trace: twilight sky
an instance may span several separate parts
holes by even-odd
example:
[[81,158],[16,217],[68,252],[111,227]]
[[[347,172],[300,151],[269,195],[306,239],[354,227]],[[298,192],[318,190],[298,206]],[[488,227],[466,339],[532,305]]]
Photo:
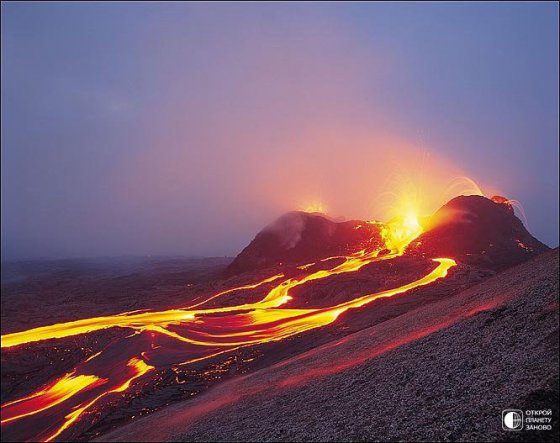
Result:
[[550,246],[558,246],[558,3],[311,4],[53,3],[54,4],[2,3],[2,255],[3,259],[119,255],[235,255],[259,229],[287,210],[320,203],[330,215],[380,220],[395,214],[394,196],[419,200],[423,213],[432,211],[461,189],[455,177],[466,176],[475,181],[489,197],[496,192],[522,202],[530,231]]

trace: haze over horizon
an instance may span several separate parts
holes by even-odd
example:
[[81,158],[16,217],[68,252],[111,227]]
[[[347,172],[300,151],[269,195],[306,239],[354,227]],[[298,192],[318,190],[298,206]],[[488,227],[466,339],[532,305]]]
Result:
[[472,178],[488,196],[496,193],[522,202],[532,234],[551,247],[558,246],[558,3],[431,4],[293,4],[148,4],[70,3],[32,4],[3,2],[2,6],[2,259],[153,255],[214,256],[235,255],[267,224],[286,211],[320,203],[330,215],[366,219],[391,217],[391,193],[412,195],[424,211],[432,211],[445,202],[446,187],[457,175]]

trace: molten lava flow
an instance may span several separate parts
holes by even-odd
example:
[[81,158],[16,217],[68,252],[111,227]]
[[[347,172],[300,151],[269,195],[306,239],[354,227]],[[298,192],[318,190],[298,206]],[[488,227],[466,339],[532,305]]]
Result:
[[[26,397],[2,405],[2,426],[9,427],[13,435],[21,439],[53,440],[67,430],[87,411],[94,410],[101,400],[112,394],[127,391],[134,381],[157,367],[175,367],[192,363],[243,347],[281,340],[294,335],[332,323],[347,310],[361,307],[378,299],[390,297],[433,282],[446,276],[449,269],[456,265],[454,260],[446,258],[433,259],[437,266],[424,277],[399,287],[361,296],[330,307],[301,309],[281,308],[292,299],[291,291],[297,287],[335,275],[355,272],[373,262],[392,259],[403,254],[408,244],[421,233],[422,229],[414,213],[408,211],[404,217],[398,217],[385,224],[378,223],[385,248],[368,251],[364,250],[342,257],[343,261],[329,269],[313,270],[315,262],[298,267],[307,275],[288,278],[280,273],[256,283],[222,291],[186,308],[160,311],[135,311],[116,315],[97,317],[41,327],[2,336],[2,349],[49,339],[58,339],[114,327],[132,329],[134,333],[79,364],[74,370]],[[273,285],[259,301],[235,306],[200,308],[204,304],[235,291],[260,289],[264,285]],[[166,351],[171,345],[173,352]]]
[[[112,378],[101,378],[95,375],[76,375],[78,368],[71,373],[61,377],[35,393],[2,406],[2,426],[28,417],[31,426],[43,419],[46,423],[33,437],[42,441],[50,441],[54,439],[70,426],[89,408],[103,398],[113,393],[123,392],[129,388],[130,383],[154,368],[138,358],[131,358],[126,364],[125,369]],[[56,406],[66,404],[64,409],[56,410]],[[65,415],[61,415],[65,412],[69,412]]]
[[108,380],[103,380],[93,375],[80,375],[76,376],[72,373],[64,376],[49,385],[45,388],[31,395],[3,405],[1,423],[5,424],[24,417],[43,411],[60,403],[77,393],[85,389],[97,386],[106,382]]

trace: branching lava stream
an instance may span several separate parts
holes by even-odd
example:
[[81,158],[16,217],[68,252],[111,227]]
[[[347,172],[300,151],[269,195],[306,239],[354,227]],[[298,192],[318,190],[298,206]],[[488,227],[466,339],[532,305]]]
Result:
[[[134,312],[86,319],[46,326],[2,336],[2,348],[10,348],[43,340],[64,338],[115,327],[130,329],[131,333],[128,337],[117,341],[79,364],[69,373],[63,375],[30,395],[2,405],[2,429],[22,440],[53,441],[79,422],[84,413],[90,413],[114,396],[127,391],[135,382],[157,368],[185,365],[244,347],[280,340],[316,328],[331,324],[345,311],[361,307],[378,299],[394,296],[445,277],[449,269],[457,264],[451,258],[435,258],[437,266],[425,276],[402,286],[358,297],[330,307],[302,309],[281,308],[292,299],[290,292],[293,288],[334,275],[355,272],[373,262],[392,259],[403,254],[407,245],[422,232],[416,217],[406,217],[379,225],[384,244],[382,248],[370,251],[363,250],[344,257],[342,263],[326,270],[312,271],[314,263],[298,267],[307,275],[295,278],[287,278],[282,274],[274,275],[255,284],[233,288],[217,293],[191,306],[173,310]],[[275,284],[260,301],[227,307],[203,308],[208,302],[240,290],[260,290],[262,285]]]

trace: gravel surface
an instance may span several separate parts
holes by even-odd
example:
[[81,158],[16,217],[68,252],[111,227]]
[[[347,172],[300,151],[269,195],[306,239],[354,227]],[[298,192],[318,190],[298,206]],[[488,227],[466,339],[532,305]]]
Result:
[[[558,351],[558,248],[521,265],[498,274],[456,295],[420,308],[256,372],[226,382],[188,402],[172,406],[104,436],[100,440],[245,441],[363,441],[367,440],[442,441],[558,441]],[[554,409],[553,431],[505,432],[501,426],[501,411],[506,408],[525,409]]]

